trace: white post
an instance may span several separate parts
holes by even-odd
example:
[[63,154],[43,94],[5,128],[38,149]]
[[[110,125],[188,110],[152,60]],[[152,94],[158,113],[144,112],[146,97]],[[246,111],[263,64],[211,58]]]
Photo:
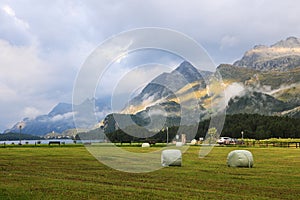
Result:
[[167,144],[168,146],[168,141],[169,137],[168,132],[168,127],[166,127],[167,131]]
[[244,144],[244,136],[243,138],[244,133],[245,132],[241,131],[242,139],[242,144]]

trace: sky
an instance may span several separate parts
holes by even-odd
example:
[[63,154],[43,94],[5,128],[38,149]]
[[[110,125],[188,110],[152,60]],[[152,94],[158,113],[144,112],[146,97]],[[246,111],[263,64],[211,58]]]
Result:
[[[156,0],[143,1],[137,0],[94,0],[78,1],[74,0],[56,1],[42,1],[34,0],[18,1],[0,0],[0,133],[25,117],[32,118],[41,114],[46,114],[59,102],[72,103],[73,84],[82,65],[93,50],[108,38],[131,29],[147,27],[158,27],[172,29],[180,32],[192,38],[204,48],[214,62],[216,66],[221,63],[232,63],[241,57],[245,51],[258,44],[269,45],[291,36],[300,37],[300,1],[294,0],[277,1],[267,0],[222,0],[218,1],[204,0]],[[178,64],[179,60],[170,55],[156,61],[171,66]],[[120,61],[115,61],[120,67],[116,69],[112,75],[125,73]],[[137,79],[144,79],[143,70],[135,70],[142,76],[136,76]],[[157,71],[155,66],[150,74],[154,76]],[[135,59],[141,60],[142,56],[135,55]]]

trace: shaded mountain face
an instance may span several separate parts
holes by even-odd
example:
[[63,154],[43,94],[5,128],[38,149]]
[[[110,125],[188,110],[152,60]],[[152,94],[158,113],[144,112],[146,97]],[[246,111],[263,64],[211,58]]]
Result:
[[[274,115],[296,117],[300,116],[299,108],[300,102],[300,98],[299,94],[300,88],[300,68],[296,68],[288,71],[276,71],[272,70],[266,71],[261,71],[248,68],[237,67],[232,65],[220,65],[217,69],[223,77],[223,80],[227,86],[225,90],[230,93],[231,91],[227,91],[230,86],[238,83],[242,88],[243,91],[240,95],[234,96],[229,100],[226,113],[230,114],[245,113],[267,115]],[[236,89],[232,87],[232,90]]]
[[247,94],[243,96],[239,96],[232,99],[228,102],[227,113],[230,114],[246,113],[250,114],[271,115],[276,115],[286,110],[289,110],[295,107],[296,105],[289,103],[281,101],[267,94],[262,93],[258,92],[250,92],[248,93]]
[[257,70],[267,71],[268,70],[272,70],[287,71],[295,68],[300,66],[300,39],[294,37],[290,37],[285,40],[282,40],[270,46],[258,45],[253,48],[245,53],[241,60],[235,61],[234,65],[242,67],[245,67]]
[[244,82],[251,79],[258,71],[252,69],[244,68],[239,67],[227,64],[222,64],[217,67],[218,72],[221,74],[223,80],[231,80],[235,82]]

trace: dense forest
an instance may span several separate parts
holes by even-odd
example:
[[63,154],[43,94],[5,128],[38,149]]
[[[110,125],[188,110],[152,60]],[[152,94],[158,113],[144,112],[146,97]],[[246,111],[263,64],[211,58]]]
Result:
[[[255,114],[236,114],[234,115],[227,115],[221,135],[222,136],[226,136],[234,138],[241,138],[241,133],[243,130],[244,138],[258,139],[279,138],[300,138],[300,119],[286,117],[272,116],[267,116]],[[166,130],[163,130],[152,136],[148,138],[139,138],[126,134],[126,132],[120,129],[110,133],[106,133],[106,135],[111,142],[132,141],[149,141],[153,140],[159,142],[166,142]],[[168,129],[169,141],[170,141],[178,134],[183,133],[187,134],[187,138],[189,138],[189,133],[194,132],[197,127],[197,132],[196,136],[191,136],[198,140],[201,136],[204,138],[208,130],[210,120],[206,120],[199,123],[198,127],[194,126],[178,127],[175,126]]]
[[[240,138],[242,130],[244,133],[244,138],[258,139],[279,138],[300,138],[300,119],[296,118],[285,117],[273,116],[267,116],[255,114],[236,114],[234,115],[227,115],[225,120],[224,127],[222,131],[221,136],[226,136],[236,138]],[[209,120],[207,120],[199,123],[198,131],[196,137],[203,136],[207,131],[209,123]]]
[[21,135],[18,133],[10,133],[12,132],[8,133],[0,134],[0,141],[7,141],[20,140],[18,139],[25,140],[39,140],[44,139],[39,136],[36,136],[28,134],[21,134]]

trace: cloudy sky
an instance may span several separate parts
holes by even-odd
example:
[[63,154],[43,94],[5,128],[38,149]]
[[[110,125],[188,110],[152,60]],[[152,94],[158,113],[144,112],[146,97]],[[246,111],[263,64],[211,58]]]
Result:
[[[25,117],[35,117],[36,115],[48,113],[58,102],[72,102],[72,96],[73,84],[77,74],[88,55],[102,42],[109,37],[134,28],[151,27],[160,27],[172,29],[183,33],[194,39],[203,46],[216,64],[225,63],[231,63],[242,56],[243,52],[257,44],[264,44],[269,45],[289,36],[300,37],[300,1],[294,0],[277,1],[267,0],[223,0],[219,1],[203,0],[185,0],[179,1],[164,0],[156,1],[124,0],[120,1],[108,0],[94,0],[78,1],[74,0],[56,1],[44,1],[32,0],[18,1],[0,0],[0,132],[4,130]],[[179,60],[165,59],[171,66]]]

